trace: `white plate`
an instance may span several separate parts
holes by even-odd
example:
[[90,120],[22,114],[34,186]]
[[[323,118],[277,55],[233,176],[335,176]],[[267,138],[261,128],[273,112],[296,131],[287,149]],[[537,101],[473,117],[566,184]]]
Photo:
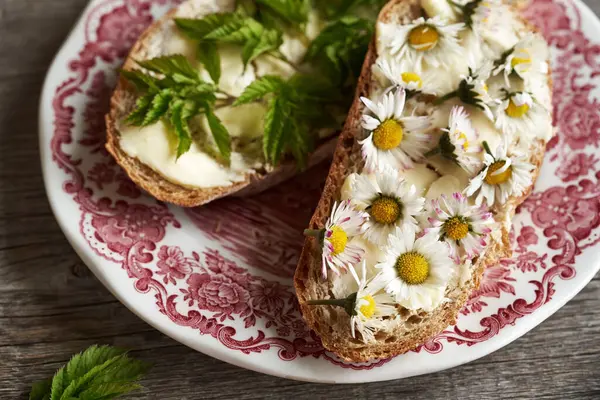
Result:
[[524,14],[538,24],[553,48],[554,109],[559,135],[551,142],[534,194],[525,202],[515,220],[514,256],[487,270],[481,286],[454,325],[416,351],[392,359],[362,364],[344,364],[321,347],[316,337],[307,330],[296,307],[290,280],[302,241],[301,229],[306,225],[319,194],[327,166],[317,167],[288,183],[250,199],[226,199],[193,211],[163,205],[140,193],[104,151],[104,118],[117,67],[143,28],[176,2],[167,0],[93,0],[54,61],[46,79],[40,107],[40,142],[45,183],[52,208],[69,242],[98,278],[131,310],[159,330],[194,349],[239,366],[274,375],[309,381],[345,383],[394,379],[437,371],[477,359],[515,340],[551,315],[588,283],[599,268],[600,178],[597,153],[600,142],[600,68],[595,47],[600,44],[600,23],[594,14],[578,0],[535,0]]

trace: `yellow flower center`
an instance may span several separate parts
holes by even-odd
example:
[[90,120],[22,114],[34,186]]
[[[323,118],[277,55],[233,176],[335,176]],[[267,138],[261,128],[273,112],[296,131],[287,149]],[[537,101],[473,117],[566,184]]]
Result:
[[435,47],[439,39],[439,34],[435,27],[428,25],[421,25],[416,27],[411,30],[408,36],[408,42],[415,50],[420,51],[427,51]]
[[403,128],[400,122],[390,119],[383,122],[374,130],[373,135],[373,142],[376,147],[381,150],[389,150],[398,147],[402,140],[403,136]]
[[502,161],[497,161],[490,165],[484,179],[487,184],[492,185],[496,185],[504,183],[512,176],[512,171],[510,167],[503,172],[495,175],[493,174],[500,169],[505,165],[505,161],[501,160]]
[[399,256],[395,265],[398,275],[403,281],[410,285],[422,284],[428,278],[430,267],[429,263],[424,256],[416,252],[407,252]]
[[530,107],[525,103],[520,106],[518,106],[514,103],[512,99],[510,99],[507,107],[505,111],[508,116],[512,118],[521,118],[528,112]]
[[331,236],[327,239],[331,244],[333,248],[332,254],[337,255],[341,253],[345,250],[348,241],[348,237],[345,231],[341,228],[337,226],[333,226]]
[[460,132],[459,130],[458,134],[458,138],[464,140],[464,142],[462,146],[465,151],[467,150],[469,146],[469,142],[468,142],[466,134],[464,132]]
[[413,72],[405,72],[401,74],[401,76],[403,81],[408,84],[409,83],[413,82],[417,83],[417,87],[420,89],[422,86],[422,81],[421,77],[417,74]]
[[443,228],[446,235],[453,240],[459,240],[464,239],[467,235],[469,231],[469,224],[464,220],[466,219],[456,216],[454,216],[444,222]]
[[380,224],[391,224],[396,222],[401,216],[401,206],[395,198],[383,196],[380,196],[372,202],[372,204],[369,209],[369,213],[376,222]]
[[374,299],[371,295],[367,295],[363,297],[362,296],[361,300],[367,301],[367,304],[362,305],[359,310],[366,318],[371,318],[374,314],[376,310],[376,304]]

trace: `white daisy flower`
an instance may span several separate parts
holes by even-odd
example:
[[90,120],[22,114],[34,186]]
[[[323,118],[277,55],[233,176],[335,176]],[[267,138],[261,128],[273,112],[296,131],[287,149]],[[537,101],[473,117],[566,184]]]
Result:
[[313,300],[306,301],[308,305],[329,305],[343,307],[350,317],[350,326],[352,337],[356,338],[356,330],[360,333],[362,341],[365,343],[373,342],[375,333],[384,326],[383,318],[393,316],[396,312],[395,304],[393,298],[381,290],[385,285],[385,281],[383,281],[383,276],[379,274],[370,280],[367,280],[366,273],[366,261],[361,262],[361,274],[360,279],[352,265],[349,269],[358,286],[358,290],[345,298],[339,299]]
[[527,161],[527,157],[523,154],[519,153],[507,154],[508,143],[505,138],[505,143],[499,145],[495,153],[492,153],[485,141],[484,146],[486,153],[484,159],[484,167],[478,175],[472,179],[464,192],[469,197],[478,192],[477,196],[475,200],[476,205],[481,205],[484,198],[489,208],[496,204],[504,204],[510,196],[517,196],[522,194],[532,183],[532,171],[535,167]]
[[399,87],[405,89],[409,94],[421,92],[422,93],[436,95],[439,89],[439,84],[436,80],[435,74],[431,73],[418,73],[405,62],[399,62],[394,59],[386,57],[379,57],[373,69],[373,74],[381,86],[388,88],[388,91]]
[[546,126],[547,122],[550,117],[548,111],[527,92],[506,92],[504,99],[494,107],[495,121],[495,126],[506,134],[511,135],[517,133],[527,136],[533,135],[539,130],[541,126]]
[[441,130],[445,132],[440,139],[439,146],[439,151],[442,156],[453,161],[461,167],[471,175],[475,174],[481,167],[481,162],[479,154],[483,149],[478,145],[477,140],[478,136],[470,121],[468,114],[462,106],[454,106],[450,113],[448,128]]
[[460,23],[448,25],[438,16],[426,20],[421,17],[406,25],[388,24],[379,24],[379,40],[389,51],[395,57],[399,60],[404,60],[415,66],[419,73],[422,69],[423,64],[435,68],[448,66],[453,63],[456,56],[461,54],[461,48],[458,42],[457,35],[460,30],[464,28],[464,24]]
[[436,100],[436,104],[440,104],[449,99],[457,97],[464,103],[474,106],[482,110],[489,119],[493,120],[494,117],[489,105],[496,103],[489,93],[488,87],[486,81],[489,79],[493,66],[490,61],[486,61],[476,71],[469,66],[469,75],[461,75],[461,81],[458,89],[441,97]]
[[365,209],[370,217],[363,226],[363,236],[373,244],[385,245],[388,237],[398,227],[403,226],[415,230],[417,226],[416,216],[423,210],[425,199],[419,196],[415,185],[408,185],[398,174],[395,170],[387,169],[371,177],[365,174],[358,175],[354,183],[352,199],[359,207]]
[[460,193],[453,193],[451,197],[444,195],[431,201],[431,210],[432,216],[427,219],[432,227],[424,229],[426,233],[434,234],[448,244],[451,256],[457,264],[461,262],[461,256],[465,254],[469,260],[478,255],[487,244],[487,238],[491,231],[489,225],[494,222],[491,212],[484,206],[475,207],[468,204],[467,198]]
[[322,243],[322,274],[325,279],[327,276],[327,266],[338,274],[340,269],[344,271],[351,265],[358,263],[361,259],[365,250],[361,247],[350,243],[351,239],[361,233],[362,226],[368,218],[368,214],[362,211],[357,210],[352,206],[350,201],[347,200],[333,205],[331,215],[326,224],[324,229],[316,230],[312,230],[308,229],[304,231],[305,235],[318,237]]
[[385,290],[394,296],[396,301],[402,306],[411,310],[421,310],[430,311],[436,308],[443,300],[446,286],[455,268],[455,264],[449,256],[448,246],[444,243],[439,241],[436,235],[427,234],[417,239],[413,230],[409,229],[398,229],[396,234],[390,235],[384,258],[375,267],[381,269],[383,276],[388,283]]
[[[430,124],[428,117],[408,116],[402,116],[406,99],[405,89],[400,88],[383,95],[381,102],[376,103],[364,97],[360,97],[366,107],[362,124],[363,128],[371,132],[367,138],[359,142],[362,146],[362,154],[365,161],[365,166],[368,171],[380,170],[385,168],[402,169],[412,168],[414,159],[421,159],[429,146],[430,136],[424,132],[429,128]],[[370,113],[376,115],[371,117]]]
[[538,34],[528,33],[512,48],[505,52],[502,56],[493,72],[496,75],[503,72],[506,85],[510,88],[510,76],[513,72],[525,81],[526,85],[534,85],[545,84],[549,70],[547,61],[549,57],[549,51],[546,41]]

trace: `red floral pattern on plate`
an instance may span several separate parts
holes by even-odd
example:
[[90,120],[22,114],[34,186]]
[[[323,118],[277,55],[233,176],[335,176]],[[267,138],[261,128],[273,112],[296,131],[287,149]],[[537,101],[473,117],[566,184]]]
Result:
[[[248,354],[276,350],[280,359],[290,361],[306,356],[319,357],[344,368],[371,369],[385,364],[389,359],[360,364],[347,364],[323,350],[317,337],[307,329],[300,315],[290,280],[302,243],[301,229],[306,225],[318,198],[328,167],[321,165],[276,188],[251,198],[228,198],[199,209],[187,210],[185,221],[177,219],[168,207],[142,195],[103,150],[104,130],[103,115],[107,109],[109,95],[115,80],[114,70],[138,36],[152,20],[157,11],[178,2],[165,0],[103,0],[86,15],[86,40],[78,54],[67,66],[70,76],[56,88],[53,101],[54,133],[50,145],[53,160],[65,173],[63,188],[78,206],[81,232],[95,253],[124,270],[137,291],[146,294],[173,323],[213,337],[226,348]],[[515,255],[486,270],[481,285],[466,305],[457,324],[415,350],[440,353],[444,342],[471,346],[494,337],[505,327],[534,312],[553,298],[557,279],[570,279],[576,275],[575,258],[598,241],[600,187],[593,150],[600,144],[600,107],[592,92],[596,87],[589,82],[600,73],[598,62],[600,47],[583,34],[579,10],[571,3],[558,0],[534,0],[523,14],[539,27],[554,48],[554,109],[558,134],[549,144],[545,168],[556,178],[554,186],[536,191],[521,207],[517,222]],[[174,244],[177,232],[185,223],[185,230],[205,237],[194,250]],[[75,118],[82,118],[86,125],[81,129],[75,125]],[[516,291],[519,283],[531,293]]]

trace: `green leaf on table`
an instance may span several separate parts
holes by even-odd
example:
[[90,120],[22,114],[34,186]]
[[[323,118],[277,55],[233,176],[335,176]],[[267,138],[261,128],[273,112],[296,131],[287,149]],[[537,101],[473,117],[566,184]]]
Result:
[[217,45],[214,41],[200,41],[198,48],[197,57],[209,74],[212,80],[216,84],[218,84],[221,76],[221,61],[220,56]]
[[36,382],[32,386],[31,391],[29,395],[29,400],[50,400],[50,396],[52,385],[52,379],[47,379],[42,381]]
[[132,359],[122,349],[106,346],[92,346],[85,351],[74,356],[65,366],[58,370],[52,379],[34,384],[30,393],[30,400],[61,400],[76,399],[97,400],[111,399],[141,387],[137,382],[149,368],[148,364]]

